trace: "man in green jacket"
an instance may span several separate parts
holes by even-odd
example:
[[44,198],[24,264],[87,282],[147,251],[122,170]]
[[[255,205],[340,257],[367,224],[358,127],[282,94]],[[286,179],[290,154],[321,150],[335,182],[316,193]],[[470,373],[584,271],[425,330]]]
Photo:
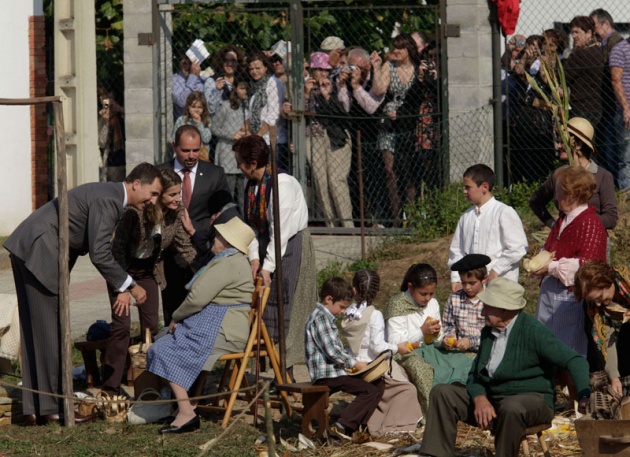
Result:
[[589,386],[589,369],[587,361],[556,338],[554,334],[535,319],[522,311],[526,303],[522,285],[504,278],[496,278],[477,296],[484,304],[482,313],[486,321],[486,327],[482,330],[480,348],[469,374],[466,386],[450,385],[437,385],[431,391],[423,443],[421,447],[422,456],[451,457],[455,455],[455,445],[458,421],[462,420],[472,425],[493,430],[495,435],[495,455],[504,457],[517,456],[521,438],[526,428],[534,425],[551,422],[554,416],[554,381],[557,368],[562,368],[570,373],[578,393],[580,412],[584,412],[591,392]]

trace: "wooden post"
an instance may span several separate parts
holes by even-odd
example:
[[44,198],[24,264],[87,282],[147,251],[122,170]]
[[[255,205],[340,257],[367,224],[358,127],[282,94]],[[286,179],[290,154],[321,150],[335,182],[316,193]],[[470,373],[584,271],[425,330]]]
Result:
[[62,384],[62,391],[65,396],[64,407],[65,425],[69,427],[73,426],[75,417],[74,413],[72,367],[72,348],[69,299],[69,235],[67,189],[65,141],[65,131],[62,106],[62,99],[59,95],[33,98],[21,99],[10,99],[0,98],[0,105],[34,105],[46,103],[53,103],[55,127],[57,179],[58,193],[59,257],[58,263],[59,269],[59,310],[61,334]]
[[364,183],[362,160],[362,151],[361,134],[361,130],[357,130],[357,164],[358,168],[359,190],[360,218],[360,226],[361,248],[361,259],[365,261],[365,220],[364,197],[364,188],[363,181]]
[[69,298],[69,234],[66,168],[65,133],[62,103],[54,103],[54,108],[56,156],[58,198],[59,236],[59,309],[61,333],[62,379],[62,390],[65,397],[64,402],[64,408],[65,426],[70,427],[74,426],[74,403],[71,399],[73,395],[72,360],[72,347]]
[[278,335],[280,366],[280,370],[283,381],[286,380],[286,339],[284,324],[283,281],[283,271],[281,257],[281,237],[280,228],[278,171],[277,150],[277,127],[273,126],[269,129],[271,148],[271,155],[273,191],[274,245],[275,249],[276,269],[274,275],[276,281],[277,303]]

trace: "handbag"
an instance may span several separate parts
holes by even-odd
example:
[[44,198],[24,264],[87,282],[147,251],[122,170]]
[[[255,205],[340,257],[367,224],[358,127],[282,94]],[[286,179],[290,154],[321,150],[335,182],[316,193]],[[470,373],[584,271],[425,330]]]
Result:
[[152,400],[161,400],[163,399],[158,391],[152,388],[147,388],[137,397],[137,401],[143,401],[140,403],[134,403],[127,412],[127,422],[134,425],[142,425],[156,422],[160,419],[172,414],[172,404],[169,402],[158,402],[147,400],[144,397],[153,397]]

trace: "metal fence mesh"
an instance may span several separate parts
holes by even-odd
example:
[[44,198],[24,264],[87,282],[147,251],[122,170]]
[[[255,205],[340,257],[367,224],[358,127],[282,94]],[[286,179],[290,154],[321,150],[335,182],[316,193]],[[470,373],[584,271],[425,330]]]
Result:
[[[287,43],[290,25],[285,8],[245,8],[241,5],[194,5],[163,9],[162,23],[166,38],[164,58],[172,57],[163,64],[163,158],[168,157],[173,128],[190,119],[186,116],[185,99],[194,91],[204,92],[210,115],[202,126],[213,133],[208,145],[209,159],[224,167],[237,183],[242,178],[231,157],[231,143],[239,131],[261,132],[260,121],[276,125],[279,164],[304,182],[313,223],[328,228],[355,228],[362,214],[369,227],[397,227],[404,223],[404,205],[413,203],[423,188],[441,186],[448,177],[447,156],[441,148],[442,128],[439,70],[442,62],[437,34],[439,11],[436,7],[417,6],[304,8],[304,33],[301,43]],[[201,63],[198,76],[181,67],[181,56],[197,38],[203,41],[211,56]],[[267,83],[263,108],[256,104],[259,76],[253,77],[251,55],[262,50],[266,55],[262,63],[274,77]],[[231,94],[239,81],[245,81],[248,92],[244,101]],[[378,85],[375,59],[388,74],[389,83]],[[300,123],[305,127],[301,147],[291,146],[296,134],[301,134]],[[298,48],[303,49],[304,65],[296,61]],[[353,70],[360,84],[353,88],[351,83]],[[241,187],[235,185],[235,196],[239,202]],[[410,35],[419,32],[419,43]]]
[[[623,128],[619,108],[612,86],[610,64],[619,65],[620,49],[613,50],[613,44],[628,37],[629,3],[618,1],[609,2],[605,5],[589,0],[578,0],[573,2],[523,2],[517,32],[507,42],[507,48],[502,60],[504,75],[503,87],[505,96],[504,133],[507,140],[505,152],[506,174],[510,182],[544,180],[563,158],[557,146],[559,142],[554,126],[555,118],[551,111],[553,107],[545,102],[545,96],[553,101],[552,89],[544,67],[561,81],[563,73],[569,90],[561,98],[568,98],[571,117],[585,118],[592,124],[595,134],[593,144],[597,163],[612,172],[616,180],[623,161]],[[593,15],[602,5],[611,16],[614,25],[621,34],[610,35],[604,23],[610,21],[605,12]],[[540,94],[527,78],[528,73],[545,94]]]

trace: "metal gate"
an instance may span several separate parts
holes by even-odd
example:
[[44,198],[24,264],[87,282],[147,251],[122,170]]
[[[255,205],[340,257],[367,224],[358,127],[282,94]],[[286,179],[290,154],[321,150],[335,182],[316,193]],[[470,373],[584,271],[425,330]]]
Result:
[[[186,79],[186,91],[206,89],[206,100],[210,101],[208,91],[223,74],[225,59],[221,59],[232,44],[237,46],[238,71],[247,76],[247,55],[255,51],[266,51],[273,72],[283,80],[286,105],[277,123],[286,123],[287,136],[278,128],[278,147],[280,163],[302,183],[309,202],[311,222],[323,231],[351,232],[363,216],[367,227],[398,227],[404,225],[405,208],[430,189],[443,186],[447,179],[448,162],[442,81],[446,81],[446,66],[440,39],[440,7],[408,2],[394,6],[337,6],[325,6],[320,2],[259,4],[243,3],[195,3],[173,5],[171,1],[163,0],[160,5],[160,52],[159,73],[161,146],[157,163],[172,157],[171,142],[175,120],[173,100],[182,105],[181,86],[174,89],[174,78],[181,83],[180,58],[195,40],[201,40],[211,55],[201,63],[201,75]],[[362,52],[351,49],[360,47],[370,54],[375,51],[385,67],[389,58],[396,58],[394,43],[400,44],[402,38],[394,36],[420,32],[420,41],[429,46],[416,57],[411,81],[414,91],[405,93],[396,77],[391,78],[381,102],[373,112],[351,109],[322,109],[315,96],[305,95],[314,85],[308,78],[315,75],[314,68],[308,69],[309,63],[322,66],[320,51],[330,54],[331,49],[339,50],[342,65],[331,71],[333,82],[346,67],[352,67],[346,52],[355,57]],[[217,104],[210,102],[209,130],[217,129],[223,118],[219,116]],[[359,105],[350,85],[345,82],[350,104]],[[334,83],[334,99],[338,100],[345,83]],[[220,159],[212,157],[213,145],[209,144],[210,159]],[[371,97],[370,86],[364,90]]]

